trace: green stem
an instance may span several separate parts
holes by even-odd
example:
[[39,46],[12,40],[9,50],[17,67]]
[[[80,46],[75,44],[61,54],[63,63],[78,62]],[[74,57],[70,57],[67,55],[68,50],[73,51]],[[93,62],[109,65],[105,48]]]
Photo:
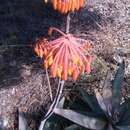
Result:
[[68,34],[70,29],[70,13],[67,14],[66,27],[66,34]]
[[51,105],[43,120],[40,125],[39,130],[43,130],[44,127],[47,120],[48,119],[49,119],[54,112],[54,110],[57,106],[59,102],[60,98],[61,97],[64,85],[64,81],[59,81],[58,86],[57,93],[56,94],[56,98],[55,96],[54,100]]
[[46,75],[48,84],[49,92],[51,100],[52,102],[53,100],[52,91],[50,83],[50,81],[47,69],[46,70]]
[[66,37],[66,34],[57,28],[53,27],[50,28],[53,32],[54,30],[58,32],[62,35]]

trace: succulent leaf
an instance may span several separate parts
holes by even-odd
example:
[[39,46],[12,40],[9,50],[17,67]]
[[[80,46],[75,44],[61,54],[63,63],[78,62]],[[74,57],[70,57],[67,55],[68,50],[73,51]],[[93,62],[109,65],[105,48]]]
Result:
[[130,125],[128,126],[117,126],[116,128],[119,130],[130,130]]
[[96,119],[98,118],[88,117],[82,114],[76,112],[72,110],[60,109],[56,108],[54,111],[54,113],[67,119],[83,127],[90,129],[94,129],[99,130],[103,129],[106,124],[107,123],[102,120]]
[[92,95],[90,95],[80,88],[77,89],[80,91],[80,92],[83,98],[83,99],[89,106],[92,110],[94,112],[98,114],[98,113],[102,113],[103,115],[103,112],[100,106],[99,105],[97,100],[96,97],[95,97]]
[[130,98],[129,98],[120,106],[120,110],[119,113],[120,111],[120,116],[119,125],[130,125]]
[[104,100],[100,93],[99,94],[98,90],[95,90],[95,93],[98,103],[103,111],[106,113],[107,112],[107,108],[104,102]]
[[111,73],[112,72],[108,71],[107,76],[104,83],[103,88],[102,92],[103,90],[102,94],[104,101],[105,107],[106,105],[107,111],[109,116],[112,116],[112,112],[111,114],[112,110],[112,95],[111,82]]
[[65,101],[65,97],[63,97],[59,102],[57,108],[63,108],[64,106]]
[[124,77],[125,67],[125,62],[123,61],[124,62],[120,63],[119,67],[116,73],[112,86],[113,87],[112,90],[112,108],[113,106],[112,110],[113,108],[113,114],[115,114],[119,112],[120,101],[121,95],[121,88]]
[[[46,122],[45,126],[44,127],[43,130],[61,130],[61,124],[67,120],[64,120],[64,119],[54,114]],[[62,121],[60,122],[60,121]],[[61,124],[60,123],[61,123]],[[59,125],[60,124],[60,125]]]
[[67,130],[79,130],[80,129],[78,125],[72,125],[66,128],[64,129]]
[[[101,96],[98,92],[97,96],[98,99],[96,101],[96,97],[88,94],[87,92],[86,94],[80,87],[80,91],[82,91],[82,93],[81,95],[85,93],[85,97],[87,95],[86,99],[87,98],[88,98],[86,101],[78,97],[72,102],[66,106],[68,108],[66,109],[62,109],[63,107],[64,101],[64,97],[60,102],[60,108],[55,108],[54,111],[55,118],[54,119],[53,117],[53,121],[58,117],[60,117],[59,121],[56,125],[57,127],[57,125],[61,126],[57,128],[57,130],[60,128],[64,130],[104,130],[129,130],[130,128],[130,98],[128,98],[125,102],[120,105],[119,114],[120,114],[118,122],[116,122],[114,121],[112,116],[106,115],[107,111],[106,112],[102,111],[103,108],[101,109],[99,105],[103,102],[103,99],[99,97]],[[52,126],[54,127],[54,124],[49,125],[52,129],[44,129],[47,130],[53,130]],[[63,126],[61,123],[67,124],[63,128],[60,127]],[[101,110],[98,109],[97,108],[98,105],[99,107]],[[90,105],[91,101],[90,103],[91,100],[93,104]],[[94,107],[95,105],[95,109],[91,109]],[[47,122],[50,121],[49,119]],[[94,98],[94,103],[93,101]],[[55,128],[54,130],[56,130]],[[98,103],[99,101],[99,104]]]
[[70,126],[66,128],[64,129],[66,130],[89,130],[91,129],[84,128],[79,126],[75,124]]

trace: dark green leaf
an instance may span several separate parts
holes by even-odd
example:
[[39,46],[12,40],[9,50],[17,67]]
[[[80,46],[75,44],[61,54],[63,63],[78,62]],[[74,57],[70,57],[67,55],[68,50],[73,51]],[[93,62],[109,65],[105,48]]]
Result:
[[105,105],[104,100],[100,93],[99,93],[97,89],[95,89],[95,93],[98,103],[103,111],[106,112],[107,112],[107,107]]
[[104,120],[107,119],[103,116],[99,114],[93,112],[81,111],[74,111],[76,112],[84,115],[90,117],[98,118],[100,120]]
[[70,107],[66,107],[75,111],[80,111],[78,110],[82,111],[86,111],[88,112],[92,111],[88,104],[85,103],[84,100],[80,99],[82,98],[76,97],[74,101],[70,104],[68,106]]
[[79,126],[75,124],[70,126],[66,128],[64,129],[66,130],[89,130],[91,129],[84,128]]
[[53,114],[46,122],[44,127],[43,130],[59,130],[63,129],[62,126],[63,128],[63,124],[68,124],[68,120],[65,119],[60,116],[59,116],[55,114]]
[[129,125],[130,123],[130,98],[126,100],[120,107],[120,111],[118,112],[120,112],[120,116],[119,125]]
[[119,130],[130,130],[130,126],[117,126],[116,128]]
[[96,119],[98,118],[89,117],[84,115],[71,110],[60,109],[56,108],[54,111],[54,113],[63,117],[81,126],[86,128],[99,130],[103,129],[106,123],[104,121],[100,120]]
[[123,60],[122,64],[121,62],[115,76],[112,87],[113,87],[112,90],[112,103],[113,113],[118,113],[119,111],[120,102],[121,94],[121,88],[124,77],[125,67],[125,63]]
[[50,122],[47,121],[43,129],[44,130],[60,130],[60,128],[58,128],[58,125],[56,123]]
[[54,115],[52,115],[46,122],[44,127],[43,130],[60,130],[60,125],[58,116]]
[[104,114],[96,113],[91,110],[88,105],[84,103],[84,101],[78,98],[76,98],[74,102],[70,105],[69,109],[73,110],[77,112],[85,115],[88,116],[97,118],[106,119]]
[[97,97],[95,97],[92,95],[90,95],[80,88],[77,90],[79,90],[83,98],[83,99],[86,103],[87,104],[88,104],[90,108],[91,108],[93,112],[98,113],[103,113],[102,109],[100,107],[96,98]]
[[75,125],[72,125],[66,128],[64,129],[67,130],[80,130],[79,126]]
[[59,102],[57,106],[57,108],[63,108],[64,107],[65,97],[63,97]]
[[109,70],[108,72],[103,86],[103,92],[102,90],[103,95],[104,103],[107,109],[109,116],[111,116],[112,112],[111,114],[112,110],[112,95],[111,82],[111,73]]

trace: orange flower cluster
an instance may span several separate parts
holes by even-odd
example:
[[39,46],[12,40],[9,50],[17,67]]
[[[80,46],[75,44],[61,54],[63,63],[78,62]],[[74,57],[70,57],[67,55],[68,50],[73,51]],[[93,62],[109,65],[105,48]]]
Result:
[[90,42],[87,41],[79,38],[77,38],[70,34],[65,34],[59,30],[55,28],[51,28],[49,32],[51,34],[53,30],[55,30],[61,33],[64,36],[62,36],[55,40],[49,42],[45,39],[42,39],[37,41],[34,50],[35,48],[35,51],[39,57],[44,58],[44,66],[46,69],[50,68],[51,70],[51,75],[54,77],[58,77],[62,79],[63,80],[67,80],[68,76],[71,76],[75,81],[78,77],[78,76],[86,71],[88,75],[90,73],[91,69],[92,56],[90,54],[91,49],[91,45]]
[[[85,2],[85,0],[52,0],[53,7],[56,11],[57,10],[62,13],[65,14],[72,11],[72,12],[76,10],[78,10],[82,7],[84,6]],[[47,2],[47,0],[44,1]]]

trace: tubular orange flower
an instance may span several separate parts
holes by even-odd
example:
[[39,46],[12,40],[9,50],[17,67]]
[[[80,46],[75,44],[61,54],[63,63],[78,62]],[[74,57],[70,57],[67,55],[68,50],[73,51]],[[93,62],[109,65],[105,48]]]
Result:
[[73,71],[73,67],[71,62],[69,62],[68,71],[68,75],[71,76],[72,76]]
[[53,57],[51,55],[48,59],[48,63],[50,67],[51,66],[53,62]]
[[88,61],[86,65],[86,72],[88,75],[91,71],[91,68],[92,56],[87,55],[87,59]]
[[73,80],[77,80],[79,74],[79,70],[76,68],[75,68],[72,75]]
[[45,39],[41,39],[37,41],[34,49],[38,56],[42,58],[44,58],[44,66],[46,69],[50,68],[52,77],[58,77],[62,79],[63,80],[67,80],[68,76],[72,77],[74,81],[75,80],[79,77],[78,76],[85,72],[88,74],[90,73],[91,69],[90,65],[91,65],[92,60],[91,51],[91,46],[90,42],[86,41],[86,40],[74,37],[72,34],[66,34],[56,28],[50,28],[49,33],[51,35],[53,31],[58,31],[62,36],[54,40],[49,42]]
[[47,48],[44,48],[44,44],[46,44],[48,42],[47,39],[43,38],[39,39],[38,39],[35,46],[34,50],[37,55],[41,58],[46,55],[47,55]]
[[[72,11],[78,10],[82,7],[84,6],[85,2],[85,0],[51,0],[52,4],[54,9],[59,11],[60,13],[65,14],[69,12],[74,12]],[[44,0],[46,4],[48,1],[48,0]]]
[[53,4],[53,7],[56,11],[57,10],[57,6],[58,0],[52,0]]
[[57,77],[61,78],[63,69],[62,65],[61,67],[60,65],[57,69]]

